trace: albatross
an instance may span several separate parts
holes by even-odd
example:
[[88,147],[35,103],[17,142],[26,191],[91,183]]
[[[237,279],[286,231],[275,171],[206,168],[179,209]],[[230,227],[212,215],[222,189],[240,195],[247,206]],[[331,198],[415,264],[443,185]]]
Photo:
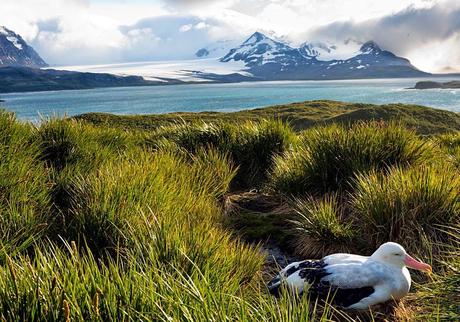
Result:
[[330,295],[333,304],[347,309],[364,310],[372,306],[392,299],[399,300],[409,292],[411,284],[411,277],[407,267],[422,271],[431,272],[431,266],[419,261],[408,255],[402,246],[393,242],[388,242],[383,244],[369,257],[351,254],[341,253],[333,254],[325,257],[320,260],[308,260],[292,263],[285,267],[274,279],[269,282],[268,287],[271,293],[278,296],[281,286],[285,285],[289,290],[299,294],[307,292],[315,296],[325,298]]

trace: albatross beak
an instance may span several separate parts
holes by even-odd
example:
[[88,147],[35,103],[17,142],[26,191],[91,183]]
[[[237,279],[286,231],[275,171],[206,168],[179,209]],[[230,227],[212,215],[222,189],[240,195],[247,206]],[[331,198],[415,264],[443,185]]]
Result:
[[418,261],[412,257],[408,255],[406,255],[404,262],[407,267],[418,270],[428,272],[426,273],[430,273],[433,271],[432,270],[431,266],[425,263]]

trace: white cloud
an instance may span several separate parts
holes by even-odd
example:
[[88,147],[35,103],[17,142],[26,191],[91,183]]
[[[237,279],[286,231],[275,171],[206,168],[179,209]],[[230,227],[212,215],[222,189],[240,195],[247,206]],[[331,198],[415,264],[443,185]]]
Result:
[[180,32],[185,32],[190,31],[193,27],[193,25],[191,24],[185,24],[187,25],[182,25],[179,29]]
[[[140,60],[189,58],[198,49],[218,40],[229,39],[239,39],[257,30],[299,43],[317,36],[328,38],[331,33],[343,38],[347,32],[363,40],[374,39],[386,47],[410,58],[416,66],[434,71],[443,69],[447,66],[460,69],[460,59],[455,56],[459,49],[459,37],[457,33],[443,34],[443,28],[453,28],[454,20],[433,20],[428,24],[423,23],[423,18],[412,17],[409,25],[418,25],[412,21],[421,21],[417,34],[414,29],[409,42],[400,31],[407,29],[405,22],[396,19],[409,6],[414,10],[436,7],[446,11],[452,10],[459,2],[455,0],[390,0],[380,1],[358,0],[177,0],[136,1],[114,0],[1,0],[0,23],[23,35],[49,63],[57,65],[68,64],[105,63]],[[385,31],[381,33],[377,26],[386,21]]]
[[[169,15],[143,19],[132,25],[123,26],[119,29],[126,37],[127,44],[121,50],[124,61],[149,60],[158,60],[187,59],[192,58],[197,50],[220,40],[235,37],[235,34],[231,26],[221,21],[209,18],[202,18],[190,15]],[[152,31],[149,33],[140,33],[139,30],[147,30]],[[133,33],[137,35],[133,39]]]
[[460,64],[460,56],[458,56],[460,32],[460,4],[456,1],[450,1],[427,6],[412,6],[393,14],[378,18],[358,22],[350,21],[336,22],[317,28],[306,33],[304,37],[325,40],[334,42],[346,39],[351,39],[362,42],[369,40],[374,40],[384,48],[403,56],[410,58],[414,65],[424,70],[434,72],[442,71],[447,66],[457,68]]

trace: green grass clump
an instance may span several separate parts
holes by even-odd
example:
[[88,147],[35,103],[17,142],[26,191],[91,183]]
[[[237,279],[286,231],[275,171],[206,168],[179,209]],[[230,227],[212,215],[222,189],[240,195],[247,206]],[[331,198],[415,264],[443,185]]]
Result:
[[83,171],[87,171],[94,168],[103,161],[118,155],[135,146],[135,141],[134,137],[123,131],[108,128],[104,129],[100,129],[69,119],[51,119],[43,122],[40,126],[36,128],[33,140],[39,145],[40,151],[40,158],[47,166],[52,168],[57,172],[61,171],[67,167],[72,167]]
[[411,297],[409,302],[414,306],[413,312],[414,320],[427,321],[460,321],[460,230],[460,226],[453,226],[451,227],[443,227],[442,230],[450,235],[450,243],[443,248],[447,250],[437,260],[444,267],[446,271],[438,274],[434,280],[430,283],[418,286],[418,291]]
[[353,221],[347,216],[345,207],[336,194],[331,194],[317,199],[312,197],[304,199],[294,199],[293,204],[295,213],[290,221],[293,228],[294,235],[291,241],[295,251],[295,254],[304,258],[321,258],[327,254],[347,252],[355,252],[361,247],[357,244],[358,240]]
[[[125,159],[108,162],[90,175],[77,177],[72,183],[71,204],[66,232],[70,234],[66,239],[75,240],[84,238],[93,249],[115,248],[116,246],[127,247],[133,242],[128,226],[136,227],[134,234],[139,235],[148,234],[142,215],[153,211],[155,217],[150,220],[162,222],[166,219],[181,220],[180,225],[185,225],[179,231],[187,231],[187,227],[200,224],[204,227],[211,222],[218,221],[219,210],[215,201],[226,192],[234,173],[224,158],[213,155],[200,156],[191,164],[184,159],[171,153],[160,153],[153,155],[143,153],[130,156]],[[186,233],[182,241],[186,242]]]
[[456,225],[460,219],[460,181],[457,171],[445,165],[441,167],[423,166],[414,167],[409,169],[394,168],[386,176],[381,173],[377,172],[359,176],[356,181],[356,187],[351,198],[351,208],[360,224],[356,226],[360,231],[360,235],[371,245],[375,246],[389,240],[408,245],[425,253],[432,250],[433,244],[446,241],[447,236],[439,233],[439,225]]
[[285,124],[279,121],[265,121],[259,124],[250,123],[246,125],[237,137],[233,148],[230,152],[231,157],[239,168],[236,179],[238,186],[249,187],[257,186],[266,181],[267,173],[273,163],[273,158],[288,150],[295,139],[292,130]]
[[[222,153],[227,154],[238,169],[232,185],[237,188],[249,188],[258,186],[265,181],[268,169],[272,166],[273,157],[282,153],[288,149],[296,138],[289,126],[279,121],[262,121],[257,123],[251,122],[240,124],[212,124],[190,125],[186,124],[163,128],[149,139],[156,149],[166,146],[173,149],[179,147],[193,154],[203,149],[213,148]],[[167,144],[168,140],[176,145]]]
[[68,166],[66,165],[80,163],[90,157],[86,155],[87,151],[84,147],[84,144],[88,143],[87,133],[81,130],[75,121],[71,121],[56,119],[51,119],[37,128],[36,137],[37,135],[36,142],[39,142],[41,151],[40,158],[49,166],[59,171]]
[[345,246],[355,237],[355,232],[353,227],[350,222],[345,221],[343,210],[340,205],[336,195],[330,195],[318,200],[311,198],[305,200],[301,199],[295,200],[295,209],[296,215],[292,222],[296,231],[297,237],[297,244],[298,252],[311,254],[310,250],[306,252],[300,248],[310,246],[312,241],[305,242],[304,238],[307,237],[323,245],[323,247],[329,248],[333,246],[336,250],[346,248]]
[[0,112],[0,250],[6,250],[10,253],[14,253],[19,250],[23,250],[29,246],[31,238],[42,232],[46,228],[50,214],[50,199],[48,193],[48,172],[39,160],[39,150],[35,144],[28,141],[31,134],[31,127],[17,123],[13,115],[5,112]]
[[51,182],[49,192],[53,208],[53,215],[55,219],[56,234],[59,234],[62,225],[66,225],[69,215],[73,184],[76,178],[90,174],[103,163],[119,157],[127,151],[135,148],[138,144],[137,137],[124,131],[108,128],[102,129],[70,119],[61,119],[53,118],[45,121],[36,127],[30,139],[34,144],[38,146],[39,158],[48,168]]
[[302,143],[294,151],[290,151],[276,159],[271,176],[271,185],[272,190],[294,195],[305,194],[322,194],[333,191],[348,190],[351,186],[353,178],[360,173],[365,173],[373,170],[388,169],[393,166],[406,166],[431,161],[433,156],[433,148],[429,143],[418,138],[415,133],[395,124],[371,123],[354,124],[350,128],[335,125],[317,128],[307,131],[302,137]]
[[233,277],[245,268],[235,266],[233,271],[221,272],[218,281],[210,272],[220,269],[211,263],[203,270],[198,269],[192,274],[183,274],[181,267],[167,266],[158,268],[148,255],[141,258],[131,258],[122,268],[116,261],[100,262],[90,254],[78,254],[70,244],[65,250],[46,245],[36,250],[37,255],[34,259],[24,256],[9,260],[7,265],[0,267],[0,316],[6,320],[71,321],[190,321],[330,321],[331,312],[329,308],[323,311],[316,305],[311,305],[306,295],[294,302],[289,296],[277,300],[256,287],[241,284]]
[[460,170],[460,135],[457,131],[456,133],[451,133],[440,135],[436,138],[442,148],[450,158],[454,165],[455,164]]

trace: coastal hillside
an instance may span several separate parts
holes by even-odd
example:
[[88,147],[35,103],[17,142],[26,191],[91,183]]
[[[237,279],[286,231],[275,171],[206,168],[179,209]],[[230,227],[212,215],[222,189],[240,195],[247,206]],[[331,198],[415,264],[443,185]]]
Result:
[[233,123],[248,120],[258,121],[262,118],[269,119],[278,119],[288,123],[297,131],[303,130],[319,124],[327,124],[334,123],[347,124],[362,121],[398,121],[422,134],[433,134],[460,130],[460,115],[456,113],[417,105],[397,104],[381,105],[339,102],[322,100],[273,106],[229,113],[210,112],[161,114],[151,115],[136,115],[124,116],[101,113],[94,113],[82,114],[74,118],[86,121],[95,125],[101,125],[126,129],[136,129],[153,130],[160,126],[184,122],[188,123],[201,122],[228,122]]
[[106,87],[148,86],[162,84],[161,82],[148,81],[139,76],[121,76],[104,73],[86,73],[49,69],[43,69],[23,67],[8,66],[6,67],[0,67],[0,93],[28,92],[41,91],[76,90]]
[[[458,321],[460,317],[459,279],[460,261],[460,136],[458,114],[416,106],[397,105],[377,106],[326,101],[315,101],[226,114],[215,113],[133,116],[90,114],[74,118],[50,118],[36,124],[19,121],[8,111],[0,111],[0,319],[10,321],[273,321]],[[369,255],[381,244],[389,240],[401,243],[409,253],[432,266],[435,273],[430,276],[412,272],[413,284],[410,294],[401,301],[390,301],[362,313],[331,306],[329,298],[294,297],[287,291],[278,299],[269,294],[266,284],[281,267],[299,259],[316,258],[335,252],[348,252]]]

